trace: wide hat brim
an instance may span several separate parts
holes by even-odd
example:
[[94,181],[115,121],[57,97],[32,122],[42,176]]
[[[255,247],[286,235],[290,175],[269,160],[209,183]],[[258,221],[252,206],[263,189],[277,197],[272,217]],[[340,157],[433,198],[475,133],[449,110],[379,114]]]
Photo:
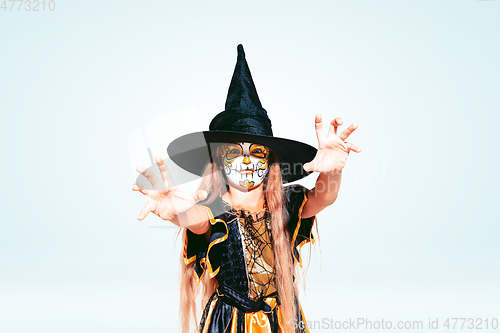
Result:
[[167,151],[170,158],[181,168],[197,176],[201,176],[206,163],[210,160],[210,150],[215,152],[215,148],[220,144],[238,142],[246,142],[260,144],[264,145],[272,149],[277,155],[281,165],[283,183],[289,183],[305,177],[312,172],[305,172],[302,165],[313,160],[316,154],[317,149],[307,144],[298,141],[271,136],[258,135],[245,133],[226,131],[205,131],[186,134],[176,139],[169,144]]

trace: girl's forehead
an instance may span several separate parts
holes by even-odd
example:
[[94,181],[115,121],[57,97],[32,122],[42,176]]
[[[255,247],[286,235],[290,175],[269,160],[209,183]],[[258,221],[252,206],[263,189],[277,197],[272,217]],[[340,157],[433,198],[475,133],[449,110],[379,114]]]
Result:
[[269,151],[268,147],[264,145],[251,143],[247,142],[235,142],[231,143],[225,144],[226,150],[230,150],[234,149],[241,150],[245,152],[248,152],[256,150]]
[[253,145],[257,145],[261,146],[266,147],[266,146],[259,144],[252,143],[248,142],[232,142],[234,143],[230,143],[230,145],[239,145],[243,147],[247,147]]

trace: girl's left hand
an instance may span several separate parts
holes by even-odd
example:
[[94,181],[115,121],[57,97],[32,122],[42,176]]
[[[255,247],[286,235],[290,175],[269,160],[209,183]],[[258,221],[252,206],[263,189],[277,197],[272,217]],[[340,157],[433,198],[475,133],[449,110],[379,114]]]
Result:
[[318,140],[318,150],[316,156],[311,162],[305,163],[303,167],[305,171],[309,172],[314,171],[324,173],[339,172],[344,168],[348,155],[351,150],[357,153],[361,152],[361,149],[349,142],[344,142],[354,130],[358,127],[358,123],[354,123],[337,136],[337,127],[342,125],[343,121],[338,117],[331,122],[328,135],[325,135],[323,128],[321,114],[317,114],[315,120],[315,127]]

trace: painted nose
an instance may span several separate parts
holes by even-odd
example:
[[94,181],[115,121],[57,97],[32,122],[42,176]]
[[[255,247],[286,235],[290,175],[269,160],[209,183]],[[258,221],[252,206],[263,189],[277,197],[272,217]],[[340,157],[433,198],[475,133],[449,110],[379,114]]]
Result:
[[252,163],[251,162],[249,156],[244,156],[244,158],[243,163],[248,164]]

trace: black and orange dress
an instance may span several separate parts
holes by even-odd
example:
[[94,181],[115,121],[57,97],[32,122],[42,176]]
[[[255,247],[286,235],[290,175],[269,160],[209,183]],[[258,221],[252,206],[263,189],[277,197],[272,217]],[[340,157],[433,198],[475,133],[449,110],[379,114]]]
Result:
[[[206,305],[201,318],[200,332],[228,332],[233,333],[266,332],[272,333],[283,332],[284,323],[281,322],[279,296],[276,289],[274,259],[271,237],[272,222],[269,211],[265,210],[255,214],[244,210],[236,210],[219,197],[206,207],[209,213],[211,226],[209,243],[203,235],[197,235],[185,228],[184,260],[186,264],[194,263],[195,276],[199,283],[203,274],[209,274],[209,278],[217,278],[218,290],[213,293]],[[302,265],[299,249],[307,242],[315,242],[311,231],[316,217],[301,218],[302,209],[307,200],[306,188],[299,185],[285,187],[285,200],[292,255],[296,264]],[[297,323],[306,322],[298,299],[296,299],[298,312],[296,317]],[[297,325],[296,332],[309,332]]]

